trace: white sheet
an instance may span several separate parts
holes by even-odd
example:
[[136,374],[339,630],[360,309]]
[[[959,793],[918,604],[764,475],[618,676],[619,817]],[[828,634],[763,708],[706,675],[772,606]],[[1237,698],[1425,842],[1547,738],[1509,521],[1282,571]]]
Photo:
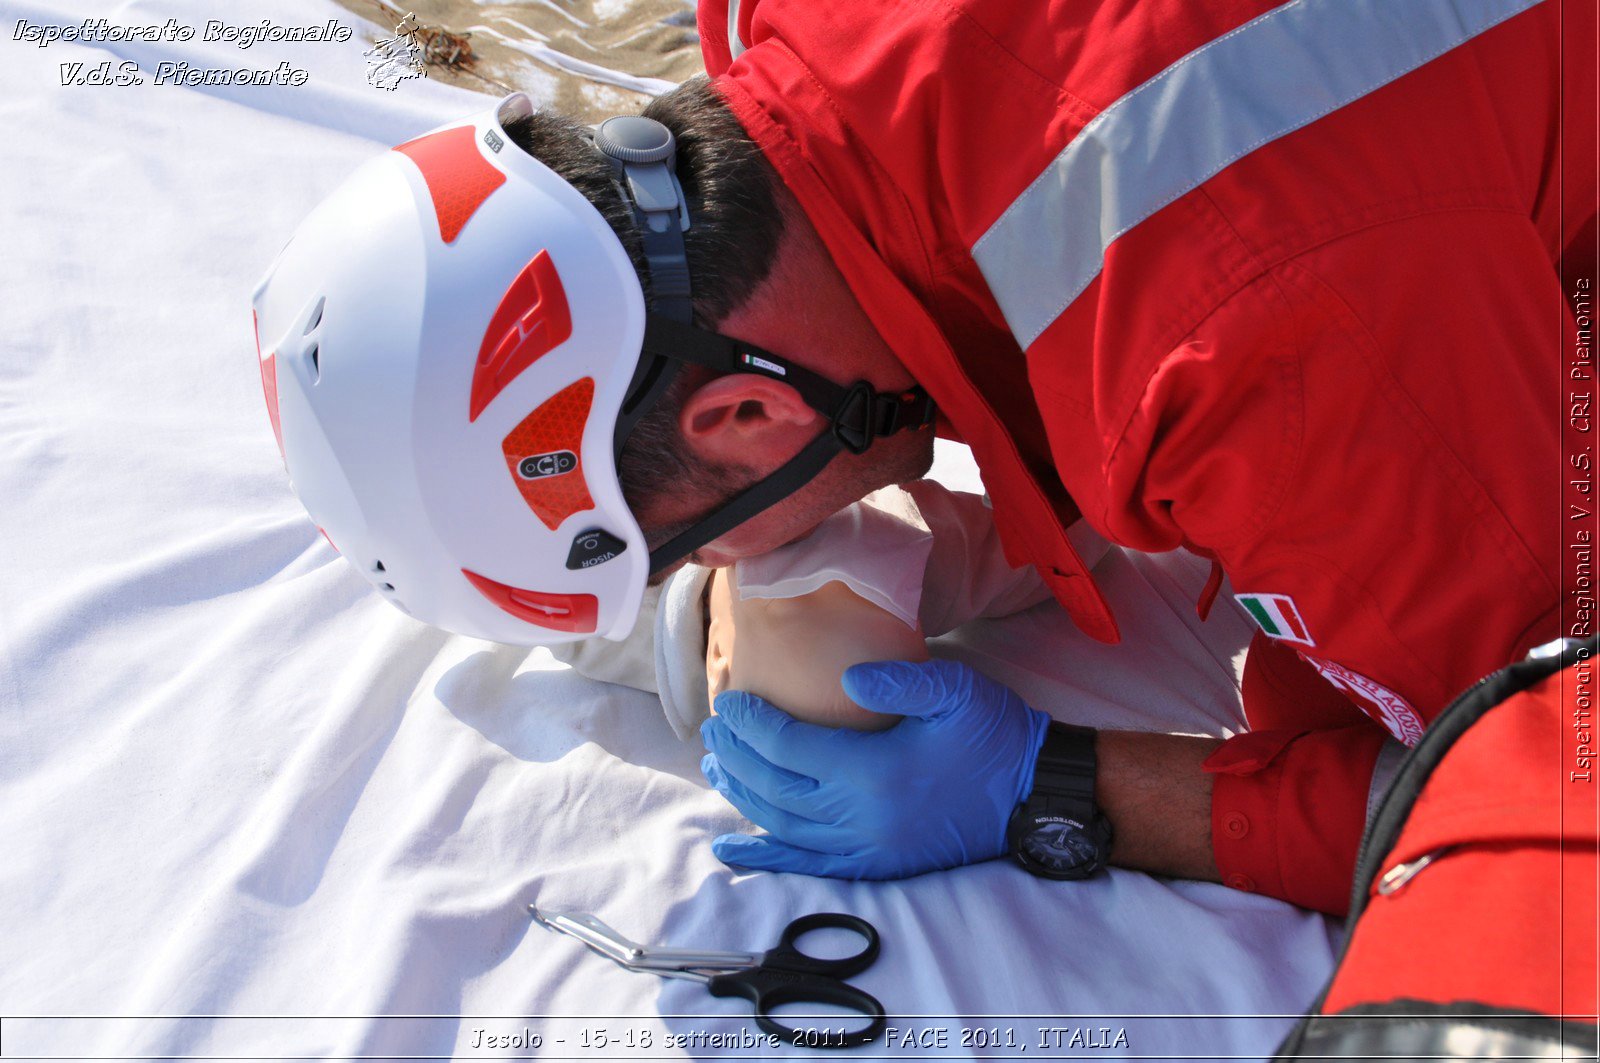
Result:
[[[886,942],[880,962],[855,980],[900,1015],[896,1028],[947,1030],[958,1056],[961,1026],[1013,1032],[1031,1056],[1073,1054],[1070,1032],[1041,1053],[1041,1026],[1128,1042],[1110,1055],[1261,1057],[1291,1020],[1310,997],[1331,965],[1333,935],[1325,919],[1227,889],[1120,872],[1080,886],[1037,881],[1001,862],[896,883],[864,884],[733,873],[712,858],[706,842],[740,821],[698,775],[699,749],[675,741],[653,698],[575,677],[547,657],[428,631],[371,596],[307,522],[288,489],[263,411],[248,322],[247,291],[300,216],[366,154],[482,102],[467,93],[413,80],[391,94],[364,85],[364,25],[348,45],[31,47],[11,39],[16,20],[154,22],[355,20],[323,0],[228,4],[224,16],[199,0],[46,6],[0,0],[4,335],[0,348],[0,776],[1,1037],[6,1057],[511,1056],[525,1051],[471,1047],[530,1028],[546,1057],[637,1058],[729,1053],[666,1047],[666,1039],[745,1029],[744,1004],[707,998],[698,986],[631,973],[529,924],[526,905],[592,911],[640,941],[722,948],[766,947],[790,917],[817,910],[853,911],[876,923]],[[1119,649],[1090,644],[1052,607],[965,632],[955,651],[1062,716],[1095,724],[1221,732],[1238,725],[1233,670],[1248,628],[1225,603],[1204,627],[1193,616],[1197,561],[1113,556],[1103,566],[1129,641]],[[201,65],[292,62],[314,73],[300,89],[61,88],[57,64],[173,56]],[[878,1056],[915,1058],[891,1043]]]

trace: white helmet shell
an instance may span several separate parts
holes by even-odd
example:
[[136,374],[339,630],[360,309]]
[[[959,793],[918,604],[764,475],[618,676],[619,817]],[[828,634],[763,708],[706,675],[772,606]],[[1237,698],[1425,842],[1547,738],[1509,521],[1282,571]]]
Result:
[[348,562],[396,606],[424,622],[466,635],[521,645],[554,644],[597,635],[621,640],[635,623],[650,567],[646,541],[622,496],[612,449],[617,416],[640,356],[646,313],[641,285],[622,243],[583,195],[510,141],[503,124],[533,109],[527,97],[516,93],[488,111],[429,133],[363,165],[304,221],[253,294],[263,385],[290,479],[308,513]]

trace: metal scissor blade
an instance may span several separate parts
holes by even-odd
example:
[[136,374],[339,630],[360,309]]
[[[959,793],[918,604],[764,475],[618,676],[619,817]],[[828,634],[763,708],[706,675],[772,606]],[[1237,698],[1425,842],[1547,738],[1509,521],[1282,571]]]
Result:
[[595,916],[584,913],[553,913],[529,905],[533,919],[549,929],[574,937],[596,952],[631,970],[645,970],[663,974],[692,972],[698,969],[733,969],[756,965],[760,957],[750,953],[716,952],[643,946],[625,937]]
[[534,920],[549,929],[575,938],[593,950],[625,967],[635,968],[647,953],[644,947],[628,939],[594,916],[586,913],[557,913],[541,910],[530,904],[530,911]]

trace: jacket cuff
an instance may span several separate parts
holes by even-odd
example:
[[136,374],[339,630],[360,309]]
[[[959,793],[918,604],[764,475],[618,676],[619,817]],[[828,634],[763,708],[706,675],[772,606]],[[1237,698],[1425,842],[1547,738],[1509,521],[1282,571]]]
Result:
[[1346,915],[1359,843],[1365,823],[1374,765],[1387,735],[1373,724],[1319,731],[1287,730],[1247,732],[1227,741],[1202,764],[1212,776],[1212,837],[1214,854],[1223,883],[1235,889],[1259,893],[1333,915]]

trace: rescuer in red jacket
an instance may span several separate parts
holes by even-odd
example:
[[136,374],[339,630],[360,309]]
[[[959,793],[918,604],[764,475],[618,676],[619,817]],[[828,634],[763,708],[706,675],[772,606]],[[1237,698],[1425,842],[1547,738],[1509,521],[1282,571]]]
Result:
[[[722,101],[780,179],[773,200],[785,219],[766,273],[717,328],[844,379],[862,375],[883,388],[924,384],[955,434],[972,446],[1013,561],[1035,564],[1087,633],[1115,641],[1116,623],[1064,536],[1078,512],[1111,540],[1148,552],[1186,546],[1214,559],[1262,629],[1246,669],[1246,710],[1254,730],[1227,742],[1128,733],[1099,736],[1099,802],[1115,825],[1115,863],[1199,877],[1340,912],[1368,804],[1403,751],[1456,692],[1558,632],[1559,485],[1563,337],[1573,324],[1556,265],[1593,214],[1593,179],[1562,184],[1558,156],[1593,142],[1561,125],[1557,4],[1109,4],[1020,9],[1004,2],[878,7],[764,0],[728,9],[706,0],[699,23],[714,90],[651,109],[679,131],[682,170],[727,139],[706,115]],[[733,375],[686,394],[675,410],[689,456],[759,476],[778,466],[815,431],[812,412],[769,380]],[[884,475],[900,476],[920,459],[910,438],[873,461],[843,459],[795,497],[708,545],[698,559],[712,566],[783,543]],[[680,526],[715,502],[715,491],[645,495],[635,505],[645,525]]]
[[[908,717],[879,735],[813,728],[746,694],[724,693],[704,730],[710,781],[769,835],[718,838],[722,859],[751,868],[886,879],[1011,853],[1036,874],[1084,878],[1106,863],[1210,880],[1332,912],[1344,910],[1363,824],[1402,756],[1461,690],[1556,638],[1593,635],[1592,581],[1562,605],[1565,552],[1593,541],[1593,505],[1567,505],[1591,471],[1595,7],[1575,0],[1241,0],[1237,2],[928,0],[839,5],[811,0],[702,0],[699,22],[708,72],[646,108],[677,138],[618,145],[554,114],[519,114],[503,131],[587,196],[631,253],[651,305],[672,304],[676,325],[650,324],[644,345],[672,340],[704,357],[653,352],[689,363],[658,399],[644,369],[634,375],[642,421],[620,434],[619,483],[651,551],[719,567],[793,540],[869,490],[925,472],[932,452],[919,386],[938,404],[942,429],[972,446],[1009,560],[1034,566],[1088,636],[1116,642],[1116,621],[1065,534],[1080,515],[1110,541],[1148,552],[1185,547],[1215,561],[1202,616],[1223,581],[1259,625],[1243,681],[1249,733],[1214,739],[1065,728],[970,669],[946,662],[861,664],[845,674],[845,691],[863,707]],[[446,242],[506,177],[481,154],[505,147],[494,129],[416,148]],[[818,393],[851,394],[851,380],[888,397],[880,430],[819,416]],[[1535,794],[1544,751],[1508,743],[1504,774]],[[795,461],[849,429],[856,437],[813,478],[789,479]],[[1505,923],[1494,955],[1533,956],[1517,923]],[[503,608],[534,610],[514,589],[487,581]],[[1538,719],[1554,729],[1560,697],[1541,687]],[[739,509],[753,483],[783,501]],[[1463,982],[1440,998],[1485,1000],[1481,985]],[[1560,1011],[1545,989],[1511,1006]],[[1501,913],[1470,908],[1460,916],[1482,930]],[[1542,836],[1530,863],[1563,858]],[[1518,897],[1518,919],[1552,902]],[[1496,841],[1522,854],[1521,834]]]
[[[1563,548],[1593,541],[1594,508],[1564,506],[1564,479],[1583,482],[1594,365],[1589,327],[1595,254],[1595,11],[1592,3],[1182,3],[821,5],[803,0],[701,0],[699,26],[715,93],[778,176],[783,232],[769,272],[716,328],[829,373],[898,387],[900,365],[938,401],[947,431],[972,445],[1013,562],[1034,564],[1088,635],[1115,642],[1117,624],[1064,534],[1079,513],[1110,540],[1147,552],[1187,547],[1216,562],[1203,616],[1224,574],[1260,628],[1245,669],[1244,700],[1252,731],[1227,741],[1114,732],[1045,746],[1021,793],[1043,778],[1070,794],[1085,770],[1110,827],[1030,856],[1014,825],[1006,842],[1033,871],[1093,869],[1081,847],[1109,841],[1112,863],[1225,883],[1342,914],[1363,826],[1406,751],[1458,692],[1552,639],[1593,635],[1593,589],[1576,588],[1563,615]],[[718,855],[741,866],[878,878],[993,854],[993,841],[961,818],[981,797],[995,726],[907,749],[950,766],[920,782],[882,767],[866,745],[895,737],[831,738],[788,723],[756,699],[733,699],[707,727],[708,778],[770,836],[719,838]],[[1421,999],[1486,1001],[1552,1013],[1593,996],[1593,935],[1551,951],[1558,901],[1542,895],[1556,859],[1577,893],[1595,877],[1592,851],[1573,862],[1548,849],[1540,824],[1527,879],[1541,890],[1482,952],[1494,970],[1400,978]],[[804,441],[806,412],[731,377],[685,397],[678,416],[688,452],[763,476]],[[1020,720],[1009,694],[975,677],[875,671],[845,685],[868,708]],[[699,560],[715,565],[780,544],[871,483],[873,470],[843,463],[783,505],[709,545]],[[691,519],[715,498],[682,494],[638,511],[668,523]],[[1523,746],[1503,770],[1527,780],[1557,773]],[[1503,920],[1477,897],[1458,913],[1475,926]],[[1592,816],[1568,824],[1580,854],[1594,848]],[[1393,957],[1428,947],[1391,936]],[[931,820],[927,845],[905,842]]]

